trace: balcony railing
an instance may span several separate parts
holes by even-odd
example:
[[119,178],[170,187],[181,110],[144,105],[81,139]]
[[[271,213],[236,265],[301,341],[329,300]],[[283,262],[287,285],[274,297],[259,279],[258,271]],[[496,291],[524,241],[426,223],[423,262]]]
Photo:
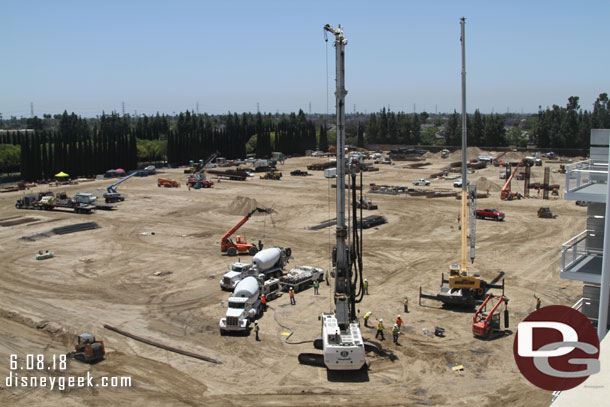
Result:
[[562,245],[562,264],[561,273],[578,273],[589,274],[593,275],[580,281],[594,282],[593,280],[598,279],[601,274],[601,267],[603,255],[603,248],[593,248],[587,245],[587,238],[595,233],[590,230],[585,230]]
[[566,166],[566,193],[574,192],[590,185],[597,184],[607,184],[608,176],[608,163],[590,160],[586,160]]

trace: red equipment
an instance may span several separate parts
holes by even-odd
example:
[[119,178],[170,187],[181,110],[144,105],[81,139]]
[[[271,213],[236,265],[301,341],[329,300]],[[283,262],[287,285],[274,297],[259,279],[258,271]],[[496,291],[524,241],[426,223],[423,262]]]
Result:
[[501,191],[501,199],[504,200],[511,200],[515,198],[519,198],[519,195],[516,193],[512,193],[510,189],[510,184],[513,178],[517,173],[520,166],[526,164],[526,160],[522,159],[515,168],[511,175],[503,187]]
[[[500,330],[500,313],[496,312],[499,306],[503,303],[505,304],[504,315],[504,328],[508,328],[509,324],[509,318],[507,306],[509,299],[503,295],[501,296],[495,296],[490,294],[478,309],[473,317],[473,323],[472,327],[473,335],[480,338],[488,339],[493,335],[499,333],[504,334],[504,330]],[[494,299],[498,300],[489,312],[485,311],[488,303],[491,305]]]
[[230,256],[234,256],[240,253],[248,253],[251,255],[255,255],[258,251],[257,247],[247,242],[245,236],[241,235],[237,235],[234,243],[230,238],[242,225],[246,223],[255,212],[271,213],[270,209],[256,207],[243,218],[234,226],[221,237],[221,252],[226,253]]

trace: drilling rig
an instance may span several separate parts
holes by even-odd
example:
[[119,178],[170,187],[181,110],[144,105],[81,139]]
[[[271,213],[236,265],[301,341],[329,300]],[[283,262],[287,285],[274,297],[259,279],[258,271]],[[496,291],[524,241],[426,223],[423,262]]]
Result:
[[[356,239],[355,216],[352,219],[352,231],[355,237],[350,248],[346,241],[350,230],[346,224],[346,204],[345,181],[346,170],[345,159],[345,98],[346,94],[344,76],[344,50],[347,43],[340,25],[335,29],[327,24],[324,28],[325,34],[330,33],[335,36],[336,60],[336,82],[337,150],[336,171],[337,175],[336,230],[336,246],[333,252],[334,274],[335,279],[333,299],[335,310],[321,315],[322,327],[322,339],[315,342],[321,343],[323,354],[300,353],[299,358],[300,363],[324,366],[330,370],[358,370],[365,366],[365,347],[356,314],[356,303],[361,301],[363,295],[361,250],[361,246]],[[348,166],[353,179],[355,179],[355,168]],[[353,210],[355,215],[355,202]]]

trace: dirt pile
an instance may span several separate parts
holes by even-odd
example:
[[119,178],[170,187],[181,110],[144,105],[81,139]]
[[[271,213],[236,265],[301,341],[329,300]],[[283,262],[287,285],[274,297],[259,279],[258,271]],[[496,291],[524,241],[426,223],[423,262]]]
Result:
[[230,204],[228,207],[229,214],[236,215],[244,216],[257,207],[261,207],[256,199],[243,196],[237,196]]
[[503,187],[491,181],[485,177],[480,177],[476,182],[477,187],[478,191],[483,192],[487,190],[496,192],[501,191],[502,188]]

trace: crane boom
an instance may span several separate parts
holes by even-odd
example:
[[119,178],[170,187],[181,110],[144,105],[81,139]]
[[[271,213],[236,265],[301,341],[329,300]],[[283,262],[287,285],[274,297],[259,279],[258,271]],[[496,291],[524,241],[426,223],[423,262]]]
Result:
[[232,235],[242,226],[247,222],[254,213],[259,212],[266,213],[270,213],[270,210],[265,208],[257,207],[251,211],[245,216],[235,225],[228,231],[222,236],[221,240],[224,241],[230,237]]
[[525,159],[522,159],[518,164],[515,169],[512,173],[503,187],[501,191],[501,199],[503,200],[508,199],[509,195],[511,195],[510,184],[513,178],[517,173],[521,165],[525,163]]
[[130,178],[134,176],[139,172],[135,171],[130,174],[120,179],[107,187],[107,191],[110,195],[111,193],[115,194],[117,193],[116,188],[118,185]]

